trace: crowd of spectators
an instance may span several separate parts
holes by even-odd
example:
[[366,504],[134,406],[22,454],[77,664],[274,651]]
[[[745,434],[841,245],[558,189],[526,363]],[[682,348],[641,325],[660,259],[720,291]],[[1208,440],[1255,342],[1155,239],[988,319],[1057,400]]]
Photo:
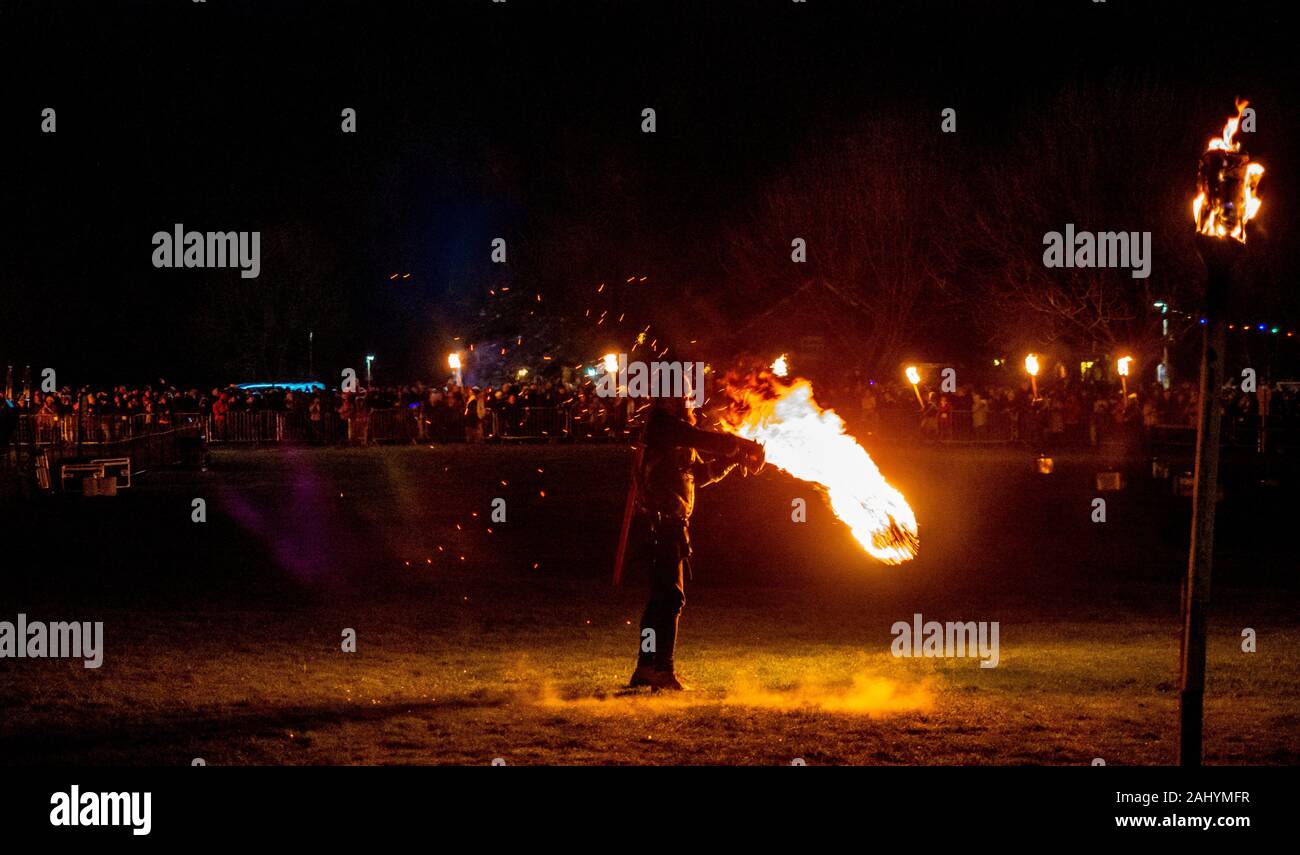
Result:
[[[950,393],[929,385],[867,383],[832,385],[818,395],[864,431],[899,438],[914,436],[936,441],[985,441],[1018,442],[1036,446],[1097,445],[1106,441],[1148,437],[1156,430],[1196,429],[1199,408],[1199,389],[1189,381],[1165,388],[1158,384],[1128,387],[1127,396],[1119,385],[1052,382],[1041,384],[1036,397],[1030,383],[1015,387],[1002,385],[958,386]],[[1253,437],[1265,422],[1271,431],[1300,433],[1300,395],[1294,387],[1262,387],[1252,394],[1226,385],[1218,398],[1224,417],[1224,432],[1231,437]]]
[[[590,380],[575,384],[545,380],[488,386],[426,385],[374,386],[347,393],[339,390],[297,391],[286,388],[179,388],[163,381],[153,385],[24,393],[0,401],[21,414],[34,414],[45,435],[62,419],[65,432],[89,423],[101,438],[115,438],[125,431],[199,421],[213,440],[300,440],[317,442],[460,441],[538,437],[593,439],[627,437],[635,421],[635,401],[599,396]],[[937,386],[860,382],[816,383],[818,401],[839,411],[853,431],[898,440],[1017,442],[1037,446],[1094,445],[1119,438],[1143,436],[1158,428],[1195,428],[1198,410],[1197,389],[1193,384],[1133,386],[1126,397],[1119,388],[1104,384],[1043,383],[1036,398],[1028,386],[961,386],[948,393]],[[1294,388],[1262,389],[1254,394],[1226,386],[1220,398],[1229,436],[1251,436],[1266,420],[1270,431],[1300,431],[1300,397]]]
[[590,381],[579,385],[543,381],[485,386],[432,385],[370,386],[347,392],[339,390],[296,390],[286,387],[182,389],[163,382],[136,388],[89,389],[0,395],[0,401],[22,415],[34,415],[43,438],[58,430],[68,440],[77,429],[103,439],[117,438],[136,431],[199,421],[214,440],[274,440],[298,438],[308,441],[367,443],[388,440],[480,441],[493,438],[549,436],[589,439],[626,436],[636,408],[626,399],[599,397]]

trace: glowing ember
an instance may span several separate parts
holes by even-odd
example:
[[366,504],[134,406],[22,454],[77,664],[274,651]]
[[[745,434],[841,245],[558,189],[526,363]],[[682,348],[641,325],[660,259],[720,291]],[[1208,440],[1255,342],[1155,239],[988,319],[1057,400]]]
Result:
[[1237,116],[1228,119],[1221,137],[1210,139],[1198,176],[1198,194],[1191,205],[1198,233],[1214,237],[1229,237],[1244,243],[1246,239],[1246,224],[1257,215],[1263,202],[1255,192],[1265,169],[1261,164],[1249,162],[1249,158],[1235,139],[1247,101],[1237,100]]
[[726,390],[732,402],[724,414],[722,429],[755,441],[764,446],[767,462],[799,479],[812,482],[824,490],[834,514],[848,525],[854,536],[869,554],[887,564],[899,564],[914,558],[920,545],[916,517],[901,493],[887,483],[867,453],[845,429],[843,421],[831,410],[821,408],[814,400],[811,384],[802,378],[788,382],[766,371],[743,378],[729,377]]

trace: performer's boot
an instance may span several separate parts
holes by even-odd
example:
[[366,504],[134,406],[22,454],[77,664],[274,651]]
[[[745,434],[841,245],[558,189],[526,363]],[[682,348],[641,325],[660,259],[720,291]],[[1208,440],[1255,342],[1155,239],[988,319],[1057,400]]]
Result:
[[649,684],[653,692],[662,690],[673,691],[683,691],[687,689],[673,670],[669,670],[665,671],[656,669],[653,673]]
[[[629,682],[629,688],[636,688],[650,686],[655,672],[655,657],[653,652],[639,648],[636,668]],[[653,618],[653,610],[648,607],[642,618],[642,638],[645,638],[645,629]]]
[[648,686],[652,686],[656,672],[652,663],[639,663],[636,668],[629,682],[629,688],[636,688]]

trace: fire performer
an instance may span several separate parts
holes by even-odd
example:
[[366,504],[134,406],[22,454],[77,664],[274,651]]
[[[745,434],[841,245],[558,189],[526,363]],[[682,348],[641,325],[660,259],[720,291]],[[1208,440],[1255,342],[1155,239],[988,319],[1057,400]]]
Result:
[[648,570],[651,594],[642,617],[638,662],[629,684],[632,688],[648,686],[655,690],[680,690],[684,688],[673,667],[679,617],[684,604],[684,577],[691,575],[689,525],[696,489],[719,481],[739,465],[746,476],[761,471],[765,454],[760,444],[743,438],[696,428],[695,412],[680,398],[657,398],[654,403],[643,433],[643,448],[633,478],[634,515],[630,535],[631,552],[637,563]]

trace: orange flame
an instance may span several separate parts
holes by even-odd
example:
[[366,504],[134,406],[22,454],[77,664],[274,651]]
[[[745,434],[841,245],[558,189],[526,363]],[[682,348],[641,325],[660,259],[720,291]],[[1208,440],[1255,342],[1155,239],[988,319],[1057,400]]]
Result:
[[814,400],[812,386],[806,379],[783,380],[768,370],[746,377],[728,376],[727,392],[732,401],[723,417],[722,429],[762,444],[767,462],[797,478],[812,482],[823,489],[836,516],[847,524],[855,538],[870,555],[887,564],[900,564],[915,557],[919,548],[919,534],[915,515],[901,493],[887,483],[870,457],[853,436],[846,433],[844,422],[833,410],[821,408]]
[[[1248,159],[1235,137],[1240,127],[1242,117],[1249,101],[1237,99],[1237,116],[1229,118],[1220,137],[1212,138],[1207,145],[1207,152],[1223,152],[1222,156],[1215,161],[1209,176],[1202,175],[1199,191],[1192,204],[1193,215],[1199,234],[1215,237],[1230,237],[1244,243],[1246,239],[1246,224],[1257,215],[1263,203],[1256,191],[1265,168],[1259,163],[1245,163],[1243,174],[1237,175],[1242,163]],[[1207,192],[1206,178],[1212,187],[1226,189],[1223,194]],[[1202,170],[1207,169],[1203,161]]]

